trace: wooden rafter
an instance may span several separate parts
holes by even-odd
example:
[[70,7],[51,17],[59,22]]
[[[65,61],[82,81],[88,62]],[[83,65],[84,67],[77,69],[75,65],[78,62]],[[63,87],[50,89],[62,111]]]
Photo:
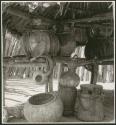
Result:
[[109,13],[107,13],[99,15],[94,16],[90,18],[77,19],[73,19],[72,21],[72,19],[64,20],[62,22],[63,24],[68,23],[81,23],[79,22],[84,23],[88,23],[86,22],[90,23],[93,22],[102,21],[111,20],[109,21],[113,20],[113,16],[111,12]]
[[35,17],[29,13],[25,12],[23,12],[23,11],[16,8],[8,7],[7,9],[7,13],[8,13],[12,15],[17,16],[24,19],[31,20],[32,20],[33,24],[34,23],[37,21],[39,21],[43,22],[44,21],[50,23],[56,23],[54,21],[39,15],[40,16]]

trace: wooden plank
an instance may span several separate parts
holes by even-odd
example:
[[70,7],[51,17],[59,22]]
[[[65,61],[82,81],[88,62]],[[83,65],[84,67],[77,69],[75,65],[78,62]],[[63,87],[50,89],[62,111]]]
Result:
[[72,62],[77,66],[84,66],[85,65],[97,63],[98,65],[102,65],[103,64],[104,65],[109,64],[113,65],[114,63],[114,59],[113,58],[105,59],[98,59],[100,60],[94,59],[90,60],[86,60],[86,58],[82,58],[72,59],[69,57],[58,57],[54,58],[54,61],[57,62],[65,63],[70,65]]
[[81,22],[82,23],[87,22],[92,23],[90,22],[102,21],[111,20],[109,21],[113,20],[113,15],[110,11],[109,13],[106,13],[94,16],[90,18],[79,19],[75,19],[71,20],[73,19],[64,20],[61,22],[62,24],[67,23],[77,23]]
[[[87,60],[84,58],[73,59],[65,57],[61,57],[57,58],[58,57],[54,58],[54,61],[57,62],[64,63],[68,65],[71,65],[72,63],[76,66],[74,67],[83,66],[85,65],[97,63],[99,65],[106,64],[104,65],[108,64],[113,65],[114,63],[114,59],[113,58],[107,59],[96,60],[96,59],[91,60]],[[33,67],[38,66],[44,65],[43,64],[43,62],[32,62],[28,60],[26,61],[20,60],[16,62],[12,60],[16,60],[11,58],[5,60],[5,57],[4,60],[3,66],[7,66],[7,67],[11,66],[16,67],[26,67],[35,66]]]

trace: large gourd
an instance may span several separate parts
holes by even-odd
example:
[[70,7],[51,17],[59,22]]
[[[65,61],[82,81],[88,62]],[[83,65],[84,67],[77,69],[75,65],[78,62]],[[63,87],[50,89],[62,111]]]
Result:
[[57,37],[54,32],[50,31],[33,30],[32,30],[30,31],[26,31],[23,36],[22,38],[25,48],[26,51],[29,56],[34,57],[40,56],[44,54],[51,54],[52,56],[56,56],[58,54],[60,47],[59,41]]

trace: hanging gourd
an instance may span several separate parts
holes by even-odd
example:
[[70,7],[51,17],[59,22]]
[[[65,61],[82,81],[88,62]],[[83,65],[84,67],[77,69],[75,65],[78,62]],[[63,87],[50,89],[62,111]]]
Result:
[[41,65],[42,69],[38,71],[35,71],[33,74],[33,79],[36,83],[41,85],[42,84],[46,84],[44,83],[48,82],[48,77],[52,71],[53,69],[53,62],[50,56],[43,56],[39,57],[35,58],[36,59],[32,61],[34,62],[35,61],[39,62],[40,61],[44,61],[45,65],[45,67],[43,63],[41,63]]

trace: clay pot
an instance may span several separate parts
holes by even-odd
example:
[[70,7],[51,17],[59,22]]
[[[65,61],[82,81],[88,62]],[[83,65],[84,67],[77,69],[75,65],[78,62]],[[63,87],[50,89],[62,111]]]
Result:
[[60,98],[56,92],[52,93],[43,93],[37,94],[29,98],[27,102],[25,103],[24,108],[24,115],[27,120],[27,121],[32,122],[54,122],[59,121],[62,115],[63,111],[63,106],[62,102]]
[[64,106],[64,108],[63,115],[66,116],[70,116],[74,114],[74,107],[77,93],[77,89],[74,87],[65,87],[60,85],[58,91]]

